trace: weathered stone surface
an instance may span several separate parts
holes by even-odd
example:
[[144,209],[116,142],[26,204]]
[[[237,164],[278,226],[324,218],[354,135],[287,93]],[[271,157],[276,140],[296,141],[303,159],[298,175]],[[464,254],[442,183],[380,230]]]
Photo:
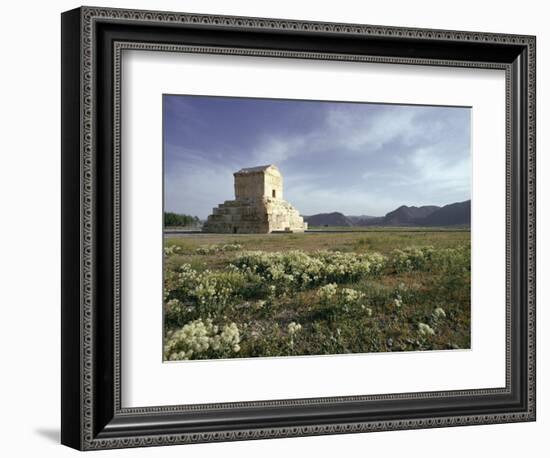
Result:
[[281,173],[276,166],[272,165],[262,166],[242,169],[234,174],[235,182],[235,200],[226,201],[216,207],[203,226],[203,232],[238,233],[269,233],[275,231],[304,232],[307,226],[297,209],[283,199],[283,181]]

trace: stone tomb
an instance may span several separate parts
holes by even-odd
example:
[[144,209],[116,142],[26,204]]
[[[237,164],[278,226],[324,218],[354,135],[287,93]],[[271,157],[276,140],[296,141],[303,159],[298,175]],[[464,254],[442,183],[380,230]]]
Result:
[[229,200],[215,207],[202,228],[203,232],[220,233],[270,233],[275,231],[296,232],[303,232],[307,226],[297,209],[283,199],[283,179],[279,170],[274,164],[256,167],[244,168],[234,173],[235,200]]

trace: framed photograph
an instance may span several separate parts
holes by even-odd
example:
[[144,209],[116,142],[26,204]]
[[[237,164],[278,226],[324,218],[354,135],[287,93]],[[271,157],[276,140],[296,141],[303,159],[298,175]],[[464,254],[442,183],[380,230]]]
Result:
[[83,450],[513,422],[535,421],[535,37],[530,36],[83,7],[62,14],[62,444]]

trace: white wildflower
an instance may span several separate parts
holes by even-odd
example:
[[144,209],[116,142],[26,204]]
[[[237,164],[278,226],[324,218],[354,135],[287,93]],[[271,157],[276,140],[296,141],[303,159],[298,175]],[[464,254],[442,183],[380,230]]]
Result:
[[237,325],[233,323],[224,326],[220,334],[218,326],[214,325],[211,319],[204,320],[200,319],[191,322],[176,330],[169,331],[166,336],[164,350],[165,358],[169,360],[177,360],[205,357],[218,357],[228,353],[240,351],[240,334]]
[[425,323],[419,323],[418,326],[418,331],[421,335],[425,336],[434,335],[435,333],[434,329],[427,324]]
[[397,294],[395,299],[394,299],[393,303],[396,308],[401,308],[403,304],[402,297],[398,294]]
[[182,247],[177,245],[171,245],[169,246],[165,246],[164,249],[164,254],[167,256],[169,256],[177,254],[181,254],[183,251]]
[[324,301],[327,301],[334,297],[337,292],[337,288],[338,288],[336,283],[330,283],[324,286],[323,286],[318,289],[317,294],[320,299]]
[[294,322],[292,322],[288,324],[287,329],[289,333],[289,334],[293,335],[295,334],[302,329],[302,328],[301,324]]
[[363,293],[360,292],[356,290],[349,288],[342,288],[341,290],[341,294],[343,301],[349,304],[351,303],[351,304],[355,303],[364,296]]

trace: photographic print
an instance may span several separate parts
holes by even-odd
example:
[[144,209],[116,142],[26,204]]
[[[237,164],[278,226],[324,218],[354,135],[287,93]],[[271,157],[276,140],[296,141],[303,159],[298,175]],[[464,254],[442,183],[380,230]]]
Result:
[[211,359],[337,355],[355,353],[470,349],[471,107],[464,107],[164,94],[163,99],[164,199],[164,339],[163,356],[165,361]]
[[79,450],[109,449],[536,421],[536,36],[525,35],[266,18],[108,8],[80,7],[61,14],[61,229],[61,443]]

